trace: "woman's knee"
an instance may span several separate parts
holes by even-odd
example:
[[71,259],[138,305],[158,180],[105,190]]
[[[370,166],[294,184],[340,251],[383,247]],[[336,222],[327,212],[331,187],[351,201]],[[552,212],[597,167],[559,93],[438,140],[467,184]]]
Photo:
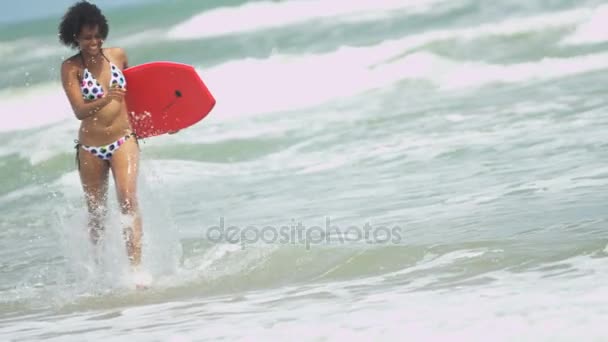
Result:
[[97,194],[85,193],[88,211],[90,216],[94,218],[104,218],[107,212],[106,199],[105,194]]
[[120,197],[120,204],[121,212],[124,214],[130,214],[128,215],[135,214],[138,210],[138,205],[136,196],[134,192],[128,192],[123,194]]
[[89,208],[89,216],[91,220],[100,221],[104,219],[106,217],[108,210],[106,206],[102,204],[95,206]]

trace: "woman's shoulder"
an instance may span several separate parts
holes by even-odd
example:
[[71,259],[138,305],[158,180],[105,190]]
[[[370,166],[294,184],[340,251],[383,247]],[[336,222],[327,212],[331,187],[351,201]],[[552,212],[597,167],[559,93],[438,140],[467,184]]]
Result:
[[118,47],[109,47],[103,49],[104,53],[105,53],[117,59],[123,59],[127,57],[127,53],[124,48]]
[[75,70],[80,69],[82,68],[82,64],[79,58],[79,54],[76,54],[72,56],[67,58],[63,61],[61,65],[63,70]]
[[125,49],[120,47],[107,47],[109,48],[104,48],[104,53],[106,53],[111,59],[111,60],[115,61],[120,64],[123,65],[127,64],[128,59],[127,56]]
[[104,47],[103,49],[105,54],[106,53],[113,55],[111,56],[115,56],[119,57],[125,55],[126,55],[125,49],[121,47]]

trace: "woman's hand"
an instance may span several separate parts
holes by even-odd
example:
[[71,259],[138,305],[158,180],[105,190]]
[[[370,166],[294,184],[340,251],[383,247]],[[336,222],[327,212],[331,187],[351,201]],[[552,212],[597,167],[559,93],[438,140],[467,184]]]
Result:
[[106,96],[111,100],[115,100],[119,102],[122,102],[126,93],[126,89],[123,88],[119,86],[111,86]]

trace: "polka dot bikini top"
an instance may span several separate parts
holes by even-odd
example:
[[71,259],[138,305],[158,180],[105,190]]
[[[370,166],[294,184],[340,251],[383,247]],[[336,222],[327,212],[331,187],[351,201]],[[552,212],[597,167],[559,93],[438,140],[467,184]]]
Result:
[[[81,90],[84,100],[92,100],[102,98],[104,94],[103,88],[99,82],[94,77],[90,71],[85,67],[81,84]],[[104,54],[104,58],[110,63],[111,68],[111,72],[110,87],[114,86],[118,86],[122,88],[126,88],[126,80],[123,74],[119,68],[114,64],[107,59]],[[84,63],[84,57],[83,59],[83,65]]]

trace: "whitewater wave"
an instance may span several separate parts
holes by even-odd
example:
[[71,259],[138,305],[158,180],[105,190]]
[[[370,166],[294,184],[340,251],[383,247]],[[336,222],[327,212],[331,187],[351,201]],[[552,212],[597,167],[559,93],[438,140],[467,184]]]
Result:
[[[290,112],[312,108],[341,99],[357,100],[359,95],[371,90],[384,88],[402,81],[424,82],[445,91],[472,89],[494,84],[511,84],[554,79],[601,70],[608,68],[608,52],[565,58],[546,58],[530,62],[510,64],[495,64],[455,60],[424,51],[407,54],[398,58],[393,57],[407,47],[396,49],[394,45],[379,44],[375,46],[359,48],[345,47],[328,54],[290,55],[279,55],[264,59],[245,59],[228,62],[204,71],[199,71],[218,100],[218,104],[206,127],[212,130],[212,124],[232,120],[285,111]],[[11,131],[47,125],[63,121],[62,125],[31,136],[28,143],[32,148],[30,158],[35,162],[49,158],[55,150],[68,151],[65,141],[72,141],[78,120],[68,120],[73,114],[59,84],[48,84],[26,89],[6,91],[1,96],[0,112],[20,114],[7,117],[2,126],[1,131]],[[280,134],[294,125],[288,123],[285,127],[253,129],[247,137],[261,133]],[[16,147],[6,143],[0,150],[0,156],[23,150],[23,141],[19,141]],[[58,141],[57,136],[63,137],[64,141]]]
[[219,8],[203,12],[175,26],[169,30],[167,36],[173,39],[191,39],[246,32],[299,24],[314,20],[332,18],[340,18],[350,21],[357,19],[376,18],[394,11],[423,12],[431,10],[433,6],[445,0],[421,0],[417,1],[397,0],[386,0],[378,2],[363,0],[351,0],[346,7],[341,1],[313,0],[311,1],[294,1],[278,2],[266,1],[247,3],[240,6]]
[[587,20],[579,26],[574,33],[563,39],[561,43],[565,45],[575,45],[599,43],[608,41],[608,31],[605,24],[608,20],[608,5],[602,5],[597,8],[587,16]]

